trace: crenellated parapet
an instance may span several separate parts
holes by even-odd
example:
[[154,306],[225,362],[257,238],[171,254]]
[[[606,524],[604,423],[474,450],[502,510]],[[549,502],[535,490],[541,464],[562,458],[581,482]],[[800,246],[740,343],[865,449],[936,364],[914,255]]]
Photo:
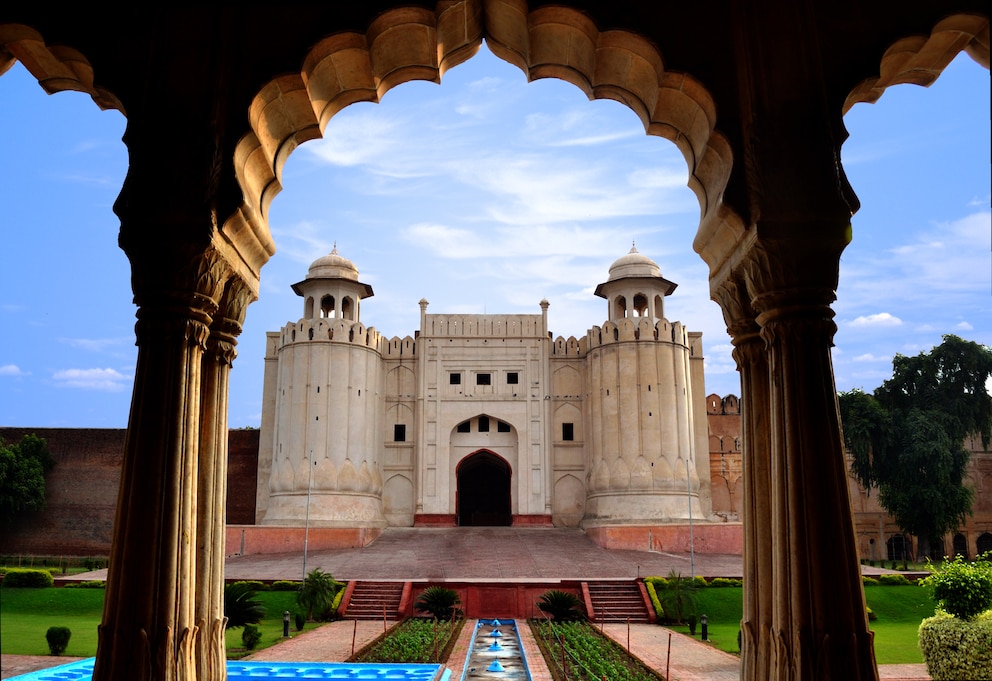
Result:
[[301,319],[294,323],[288,324],[282,328],[280,342],[283,346],[295,343],[310,342],[325,342],[344,343],[364,346],[380,352],[386,342],[379,332],[373,327],[367,327],[359,322],[353,322],[342,319],[333,319],[319,318],[317,319]]
[[527,314],[511,315],[440,314],[439,314],[427,315],[420,335],[430,337],[498,338],[547,338],[544,316]]
[[554,357],[559,358],[579,358],[584,356],[588,348],[588,343],[585,337],[580,340],[572,336],[566,339],[560,336],[554,340],[551,352]]
[[378,351],[384,359],[411,359],[416,357],[416,342],[410,335],[400,338],[395,336],[387,340],[385,337],[380,336]]
[[[595,348],[615,343],[658,341],[669,343],[688,348],[695,354],[701,355],[702,351],[701,335],[691,333],[679,322],[670,322],[666,319],[654,320],[647,318],[626,318],[616,322],[612,321],[605,322],[602,326],[594,326],[589,329],[585,337],[586,345],[583,354]],[[569,346],[567,341],[562,343],[562,349],[566,351]],[[559,352],[559,346],[556,340],[555,352]],[[578,342],[577,346],[581,349],[582,345]]]

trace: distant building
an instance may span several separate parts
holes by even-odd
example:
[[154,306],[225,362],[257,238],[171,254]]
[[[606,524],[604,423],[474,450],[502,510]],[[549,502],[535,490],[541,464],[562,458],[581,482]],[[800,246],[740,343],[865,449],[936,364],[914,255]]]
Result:
[[701,335],[664,318],[664,300],[677,286],[662,276],[657,264],[633,248],[610,266],[608,278],[595,289],[607,303],[607,321],[579,338],[552,338],[547,321],[548,301],[541,301],[539,314],[484,315],[428,313],[428,301],[420,300],[420,328],[411,336],[387,339],[363,322],[361,311],[373,288],[359,280],[358,268],[335,250],[313,262],[306,278],[292,287],[303,299],[302,318],[268,334],[255,520],[258,525],[332,527],[363,534],[387,526],[532,524],[582,527],[600,544],[646,546],[665,533],[659,526],[712,519]]
[[[723,397],[714,394],[707,397],[707,415],[709,425],[711,485],[714,515],[729,521],[738,520],[742,505],[742,430],[740,401],[734,394]],[[966,475],[966,482],[975,492],[972,513],[957,530],[931,546],[933,557],[960,555],[971,558],[992,549],[992,452],[983,447],[979,436],[970,436],[964,444],[972,456]],[[897,523],[879,504],[878,490],[866,491],[853,475],[848,473],[848,483],[860,559],[868,561],[901,561],[904,557],[917,555],[918,538],[903,534]],[[847,471],[851,470],[851,458],[848,454]]]

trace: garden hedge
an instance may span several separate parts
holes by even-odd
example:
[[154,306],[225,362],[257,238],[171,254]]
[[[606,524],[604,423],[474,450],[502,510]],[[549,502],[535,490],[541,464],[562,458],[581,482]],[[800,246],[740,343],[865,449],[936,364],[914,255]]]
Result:
[[5,588],[46,588],[54,586],[54,579],[49,571],[42,569],[14,568],[8,568],[5,573],[2,585]]
[[919,644],[930,678],[944,680],[961,680],[992,679],[992,609],[970,620],[963,620],[942,611],[924,620],[919,627]]

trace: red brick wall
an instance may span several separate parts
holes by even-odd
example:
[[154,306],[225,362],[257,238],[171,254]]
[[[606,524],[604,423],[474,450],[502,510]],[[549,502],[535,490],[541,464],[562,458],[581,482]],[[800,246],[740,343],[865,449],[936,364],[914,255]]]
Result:
[[[17,443],[26,433],[44,438],[56,463],[46,478],[46,510],[28,514],[11,529],[0,528],[0,553],[7,555],[29,555],[108,556],[119,486],[125,434],[123,429],[0,428],[0,440]],[[259,430],[234,430],[229,433],[228,523],[254,523],[255,495]]]

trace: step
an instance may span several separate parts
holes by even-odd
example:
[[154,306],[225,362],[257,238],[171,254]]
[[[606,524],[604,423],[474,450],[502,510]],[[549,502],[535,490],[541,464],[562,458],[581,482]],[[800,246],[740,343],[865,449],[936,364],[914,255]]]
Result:
[[592,617],[594,621],[605,622],[619,622],[623,621],[638,622],[648,622],[652,619],[645,603],[639,584],[634,581],[591,581],[583,584],[584,590],[588,594]]

